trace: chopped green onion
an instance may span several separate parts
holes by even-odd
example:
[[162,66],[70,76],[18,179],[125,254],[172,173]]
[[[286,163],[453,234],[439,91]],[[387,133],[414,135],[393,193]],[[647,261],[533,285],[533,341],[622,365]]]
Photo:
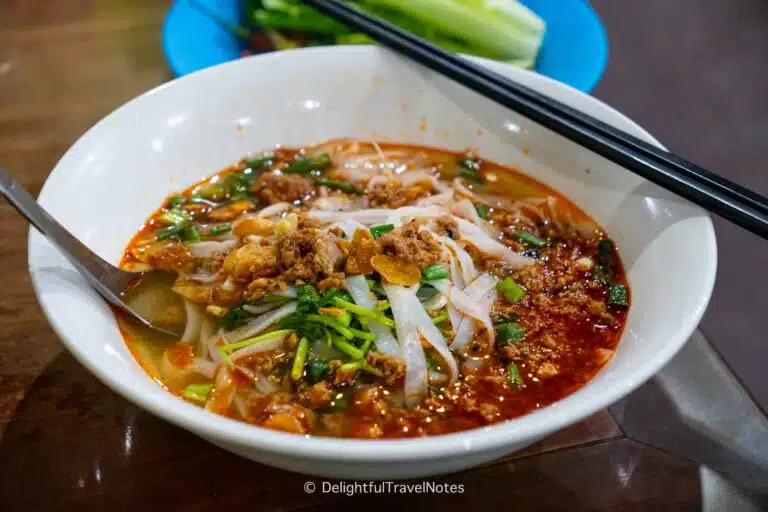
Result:
[[510,363],[507,368],[508,377],[508,381],[511,387],[521,390],[524,385],[518,366],[514,363]]
[[244,159],[243,161],[248,168],[255,170],[259,170],[265,167],[272,165],[274,159],[274,155],[268,154],[269,155],[264,155],[249,157]]
[[326,379],[328,377],[330,370],[329,363],[322,361],[310,361],[307,365],[306,373],[309,384],[313,384]]
[[476,205],[475,208],[480,218],[485,219],[487,219],[489,215],[489,211],[486,205],[485,205],[481,203],[481,204]]
[[608,292],[607,302],[609,306],[622,307],[627,307],[629,304],[628,291],[625,285],[619,284],[615,284],[611,286]]
[[614,261],[614,246],[613,242],[609,239],[604,239],[599,242],[598,246],[598,250],[597,259],[600,264],[610,268],[612,268]]
[[168,210],[158,215],[157,220],[167,225],[177,225],[188,221],[191,219],[190,215],[183,211],[179,210]]
[[252,345],[263,342],[269,341],[280,338],[284,338],[294,331],[290,329],[282,329],[273,331],[235,343],[230,344],[220,345],[219,348],[222,352],[227,353]]
[[186,198],[181,195],[174,195],[169,198],[167,203],[169,209],[178,209],[186,203]]
[[283,174],[297,174],[306,176],[313,175],[320,175],[320,173],[331,165],[331,158],[327,153],[323,153],[312,157],[306,157],[300,156],[295,158],[293,162],[281,170]]
[[374,239],[377,239],[384,234],[393,231],[395,228],[394,224],[386,224],[370,227],[370,231]]
[[230,223],[222,224],[212,226],[209,230],[209,236],[218,236],[231,231],[232,227]]
[[248,314],[242,307],[230,308],[223,317],[217,320],[218,325],[227,330],[232,330],[245,324],[248,319]]
[[526,291],[512,279],[508,277],[496,284],[496,289],[503,294],[505,298],[510,304],[514,304],[524,297]]
[[603,265],[598,265],[593,268],[592,274],[592,278],[597,281],[604,285],[609,285],[612,280],[613,274],[610,268]]
[[426,363],[428,370],[433,371],[438,371],[440,367],[438,362],[435,358],[430,356],[426,358]]
[[429,281],[434,281],[448,278],[449,274],[448,270],[442,265],[438,263],[435,263],[425,268],[422,273],[424,280]]
[[511,343],[522,341],[525,337],[525,329],[520,325],[513,323],[504,323],[496,326],[497,341],[499,345],[507,345]]
[[309,342],[306,337],[302,337],[298,344],[292,367],[291,372],[291,379],[295,381],[300,380],[303,375],[304,367],[309,347]]
[[431,285],[426,284],[422,284],[417,292],[417,296],[421,301],[425,301],[430,299],[436,295],[439,291]]
[[459,161],[459,167],[458,176],[467,180],[467,181],[482,184],[485,180],[479,173],[481,167],[480,162],[469,157],[465,157]]
[[440,311],[436,316],[432,317],[432,320],[433,324],[438,325],[440,324],[449,318],[449,314],[445,311]]
[[182,237],[185,242],[198,242],[202,240],[202,237],[199,230],[194,224],[189,224],[185,226]]
[[549,240],[545,239],[527,231],[521,231],[516,232],[515,236],[518,241],[527,245],[531,247],[535,247],[539,248],[547,246],[549,244]]
[[328,188],[340,190],[345,193],[350,194],[361,195],[363,191],[361,191],[351,183],[333,180],[320,180],[316,183],[319,185],[328,187]]
[[373,341],[376,339],[376,335],[374,333],[363,331],[356,329],[350,327],[349,329],[353,334],[355,338],[362,339],[366,341]]
[[333,304],[363,318],[370,320],[379,322],[392,328],[396,327],[394,321],[381,314],[364,308],[350,302],[344,300],[339,297],[333,297]]
[[347,339],[353,339],[355,336],[350,328],[343,325],[339,322],[332,318],[327,316],[316,314],[309,314],[305,316],[308,321],[322,324],[333,329]]
[[182,392],[182,397],[195,402],[201,403],[205,403],[212,389],[212,384],[200,384],[198,385],[188,385]]
[[339,367],[339,370],[345,372],[350,372],[363,370],[368,372],[379,377],[383,376],[383,373],[378,369],[374,367],[369,365],[365,361],[357,361],[346,363]]
[[342,338],[338,336],[332,336],[332,342],[333,346],[339,350],[353,359],[359,360],[364,358],[364,353],[357,347],[346,341]]
[[165,240],[174,237],[179,236],[183,233],[185,226],[182,222],[181,224],[173,225],[156,231],[155,235],[158,240]]

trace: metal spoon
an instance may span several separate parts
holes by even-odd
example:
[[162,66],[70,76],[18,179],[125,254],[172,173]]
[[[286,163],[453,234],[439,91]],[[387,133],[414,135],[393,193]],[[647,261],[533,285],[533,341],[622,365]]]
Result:
[[157,326],[139,314],[123,301],[121,297],[126,290],[144,276],[148,272],[133,272],[125,271],[105,261],[90,250],[46,212],[31,195],[27,192],[0,167],[0,191],[15,209],[20,213],[40,232],[50,241],[54,243],[68,260],[89,283],[107,302],[115,306],[143,325],[170,335],[178,336],[178,334]]

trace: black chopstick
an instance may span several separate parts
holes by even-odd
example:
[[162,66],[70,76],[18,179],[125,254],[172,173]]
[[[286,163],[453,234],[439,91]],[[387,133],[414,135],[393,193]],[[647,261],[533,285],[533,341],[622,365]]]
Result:
[[768,199],[743,187],[608,125],[542,94],[439,48],[410,33],[337,0],[304,0],[305,3],[361,32],[429,68],[515,111],[643,177],[735,223],[764,238],[768,238]]

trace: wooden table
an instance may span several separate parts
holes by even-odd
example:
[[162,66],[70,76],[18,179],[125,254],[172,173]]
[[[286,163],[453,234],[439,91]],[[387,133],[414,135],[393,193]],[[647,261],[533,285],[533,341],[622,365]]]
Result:
[[[27,224],[5,203],[0,201],[0,281],[3,285],[0,295],[0,510],[98,510],[117,507],[131,510],[186,509],[333,509],[344,505],[401,504],[404,496],[347,496],[304,492],[305,476],[272,469],[232,455],[154,417],[115,395],[80,366],[61,346],[38,307],[31,288],[26,261]],[[38,192],[54,164],[72,142],[99,118],[135,95],[171,78],[161,53],[160,30],[167,3],[150,0],[72,0],[42,1],[6,0],[0,4],[0,163],[34,194]],[[663,509],[698,509],[701,501],[698,466],[626,438],[606,411],[558,433],[531,448],[499,462],[439,480],[466,486],[463,495],[408,496],[408,505],[443,510],[486,509],[545,510],[644,510],[651,506]]]

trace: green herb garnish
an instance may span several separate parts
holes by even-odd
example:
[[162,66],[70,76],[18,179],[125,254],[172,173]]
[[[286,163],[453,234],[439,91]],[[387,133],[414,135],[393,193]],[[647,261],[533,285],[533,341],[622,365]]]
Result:
[[503,294],[506,300],[511,304],[516,303],[523,298],[525,294],[525,290],[512,279],[508,277],[496,284],[496,289]]
[[520,390],[524,387],[524,383],[521,376],[518,366],[514,363],[510,363],[507,368],[507,373],[508,381],[511,387]]
[[434,281],[448,278],[449,274],[448,270],[442,265],[438,263],[435,263],[423,269],[422,273],[424,280],[429,281]]
[[496,326],[497,341],[499,345],[506,345],[521,341],[525,338],[525,329],[521,326],[515,323],[508,322]]
[[331,165],[331,158],[326,152],[318,155],[310,157],[306,156],[300,156],[295,158],[292,162],[282,169],[282,173],[287,174],[296,174],[304,176],[318,176]]
[[515,233],[515,236],[518,241],[532,247],[540,248],[549,245],[549,240],[545,239],[527,231],[522,231],[522,230]]
[[393,231],[395,228],[394,224],[386,224],[370,227],[370,231],[374,239],[377,239],[384,234]]
[[620,307],[625,307],[629,306],[628,291],[625,285],[619,284],[615,284],[611,286],[608,292],[607,303],[609,306]]
[[360,190],[351,183],[333,180],[320,180],[316,182],[318,185],[325,186],[329,188],[336,189],[348,194],[361,195],[362,191]]

